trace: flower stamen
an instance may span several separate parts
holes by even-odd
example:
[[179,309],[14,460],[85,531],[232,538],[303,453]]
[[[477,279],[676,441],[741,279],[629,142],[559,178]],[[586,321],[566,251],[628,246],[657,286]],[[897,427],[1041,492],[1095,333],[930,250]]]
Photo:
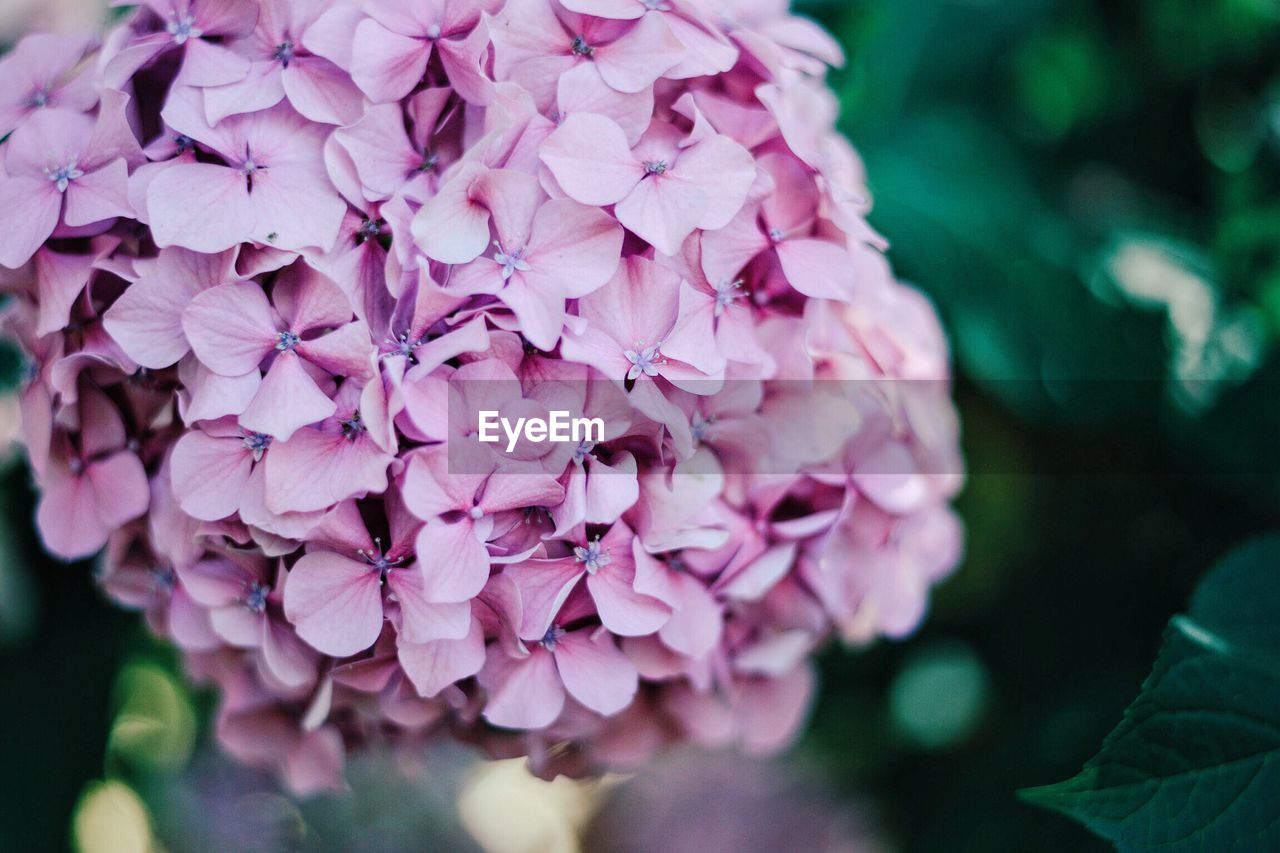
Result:
[[575,559],[584,564],[588,573],[594,575],[602,568],[606,567],[611,563],[611,559],[601,547],[600,538],[599,537],[588,542],[586,546],[575,546],[574,551]]
[[198,38],[203,35],[203,31],[195,26],[195,17],[190,15],[170,22],[166,25],[166,30],[172,37],[175,44],[181,46],[189,39]]
[[254,462],[260,462],[265,452],[273,440],[272,436],[256,432],[252,432],[245,435],[242,440],[243,446],[252,452]]
[[59,192],[65,193],[69,186],[71,181],[83,177],[85,173],[79,169],[74,160],[64,166],[55,168],[44,168],[44,174],[55,183]]
[[627,350],[623,353],[631,365],[626,375],[626,380],[636,380],[642,375],[656,377],[659,372],[659,365],[663,363],[657,344],[640,350]]

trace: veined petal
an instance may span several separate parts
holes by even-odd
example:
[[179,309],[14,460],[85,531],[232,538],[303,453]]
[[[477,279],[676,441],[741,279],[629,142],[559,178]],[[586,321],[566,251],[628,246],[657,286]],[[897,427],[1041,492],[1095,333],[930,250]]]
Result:
[[558,640],[553,653],[558,671],[569,694],[586,707],[606,716],[619,712],[630,704],[638,688],[638,674],[633,664],[617,647],[611,635],[606,631],[579,630],[565,635]]
[[281,441],[286,441],[301,427],[324,420],[334,414],[337,405],[319,388],[303,366],[298,356],[289,352],[282,352],[275,360],[263,379],[253,400],[241,415],[240,421],[246,428],[272,436]]
[[201,252],[212,253],[228,249],[249,238],[255,229],[256,213],[250,199],[245,177],[236,170],[228,167],[202,163],[182,163],[165,168],[151,180],[146,194],[147,216],[157,246],[179,246]]
[[279,333],[272,316],[273,312],[260,286],[254,282],[226,284],[211,288],[195,296],[182,314],[182,326],[197,358],[210,369],[224,376],[240,376],[258,367],[260,363],[276,346]]
[[501,647],[501,643],[489,647],[486,663],[477,678],[489,697],[481,713],[492,725],[518,729],[540,729],[550,725],[559,717],[565,703],[565,689],[551,653],[539,647],[533,649],[528,657],[522,660],[511,657]]
[[0,265],[15,270],[27,263],[57,226],[63,200],[52,182],[33,177],[17,176],[0,179]]
[[544,143],[539,157],[550,169],[560,187],[573,199],[584,204],[597,206],[617,203],[627,196],[645,176],[645,167],[632,154],[626,135],[619,126],[605,117],[587,113],[578,113],[567,117],[563,123]]
[[436,519],[427,523],[419,533],[416,542],[416,552],[419,556],[419,566],[424,578],[423,595],[425,600],[437,603],[445,603],[466,601],[476,596],[489,578],[490,564],[487,548],[476,538],[474,525],[467,520],[451,524]]
[[322,653],[340,657],[353,655],[372,646],[381,630],[383,614],[379,573],[372,567],[331,552],[318,551],[304,555],[290,571],[284,590],[284,606],[286,617],[295,625],[298,635]]
[[484,665],[486,660],[484,633],[479,621],[472,619],[468,632],[462,639],[441,639],[419,644],[402,640],[398,645],[398,655],[401,665],[421,697],[428,698],[433,697],[446,687],[478,673]]

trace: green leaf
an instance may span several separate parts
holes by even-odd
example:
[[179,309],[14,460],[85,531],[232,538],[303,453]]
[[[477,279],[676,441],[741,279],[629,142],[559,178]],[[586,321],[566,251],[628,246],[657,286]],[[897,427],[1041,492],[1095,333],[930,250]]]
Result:
[[1059,784],[1021,791],[1023,799],[1075,818],[1123,850],[1280,850],[1280,536],[1269,536],[1244,545],[1225,557],[1200,584],[1187,614],[1173,617],[1152,674],[1100,751],[1076,777]]

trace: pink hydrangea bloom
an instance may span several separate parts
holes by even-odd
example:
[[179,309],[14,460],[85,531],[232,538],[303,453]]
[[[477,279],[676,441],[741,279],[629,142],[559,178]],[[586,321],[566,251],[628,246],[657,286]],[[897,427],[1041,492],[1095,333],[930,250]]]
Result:
[[[833,636],[853,644],[909,634],[922,620],[930,591],[959,561],[963,532],[949,505],[962,480],[945,337],[927,300],[894,279],[872,227],[860,161],[834,130],[835,104],[821,77],[842,55],[828,35],[772,0],[147,0],[102,39],[32,35],[0,62],[0,240],[7,327],[31,361],[21,398],[23,430],[40,499],[35,518],[48,549],[67,560],[102,552],[101,585],[180,649],[191,675],[219,688],[218,739],[240,761],[273,769],[298,793],[341,788],[345,754],[379,740],[410,750],[431,738],[454,737],[498,755],[526,754],[543,775],[625,769],[668,743],[780,750],[800,728],[813,691],[812,654]],[[483,411],[520,423],[556,410],[604,428],[563,442],[484,441]]]

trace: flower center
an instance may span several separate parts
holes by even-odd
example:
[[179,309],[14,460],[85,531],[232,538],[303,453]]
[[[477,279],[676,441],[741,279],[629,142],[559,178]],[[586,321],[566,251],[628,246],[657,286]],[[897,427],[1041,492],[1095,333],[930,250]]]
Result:
[[662,362],[658,346],[657,345],[638,350],[628,350],[623,353],[631,365],[626,377],[629,381],[639,378],[642,374],[651,377],[657,376],[659,372],[658,367]]
[[260,462],[267,448],[269,447],[273,440],[271,436],[256,432],[245,434],[242,441],[244,447],[252,452],[253,458],[255,462]]
[[431,24],[426,30],[425,35],[428,40],[434,40],[439,39],[442,33],[442,30],[439,24]]
[[273,59],[281,63],[286,69],[295,57],[295,44],[290,40],[286,40],[278,44],[273,55]]
[[363,433],[367,431],[366,427],[362,422],[359,410],[352,413],[350,418],[341,422],[342,435],[349,441],[353,442]]
[[68,188],[71,181],[83,177],[84,172],[78,168],[76,163],[73,161],[63,166],[55,168],[46,168],[44,171],[49,180],[53,181],[56,185],[59,192],[65,192]]
[[646,175],[662,175],[666,173],[668,169],[668,164],[664,161],[647,161],[644,165]]
[[382,357],[401,356],[413,362],[416,348],[423,344],[423,340],[411,341],[407,332],[396,338],[389,338],[385,343],[392,348]]
[[711,415],[704,417],[696,412],[691,419],[691,433],[695,442],[702,443],[708,439],[711,427],[715,424],[716,420],[715,416]]
[[391,559],[384,553],[380,537],[374,537],[375,548],[372,552],[364,549],[358,549],[357,554],[375,570],[385,577],[386,573],[391,569],[396,567],[404,561],[403,557]]
[[726,309],[732,305],[736,299],[742,296],[742,280],[736,280],[729,282],[721,282],[716,287],[714,316],[718,317],[722,315]]
[[562,628],[552,625],[547,631],[540,643],[549,651],[553,651],[559,641],[566,633]]
[[199,38],[204,32],[195,26],[195,16],[187,16],[179,20],[168,23],[166,30],[173,38],[174,44],[183,45],[189,38]]
[[584,564],[586,569],[591,575],[595,575],[598,571],[611,563],[611,558],[602,550],[599,537],[594,540],[589,541],[585,547],[577,545],[574,549],[575,559]]
[[775,227],[769,229],[768,233],[769,239],[776,243],[785,240],[785,233],[779,228]]
[[248,587],[242,600],[243,605],[251,612],[260,614],[265,612],[270,591],[267,586],[259,582],[255,581]]
[[381,235],[382,229],[385,223],[383,219],[375,219],[366,217],[357,232],[356,237],[357,243],[362,244],[372,239],[376,239]]
[[595,442],[587,440],[582,440],[574,451],[574,461],[580,463],[595,449]]
[[46,87],[32,92],[27,101],[27,105],[32,108],[39,108],[49,105],[51,94]]
[[275,347],[277,350],[282,352],[294,349],[300,342],[300,337],[291,331],[286,330],[278,333],[277,340]]
[[669,5],[665,0],[644,0],[644,5],[647,11],[669,11],[671,7]]
[[523,247],[511,253],[507,253],[502,250],[501,246],[496,243],[498,250],[493,259],[502,266],[502,277],[504,282],[509,281],[516,271],[526,272],[532,269],[528,262],[524,260],[525,247]]
[[574,38],[571,44],[571,50],[574,55],[591,58],[594,53],[595,48],[588,44],[584,36],[579,35]]
[[439,164],[440,156],[433,154],[425,154],[421,163],[416,170],[422,173],[434,172]]
[[176,574],[173,568],[169,566],[155,566],[150,571],[151,580],[154,586],[157,591],[169,591],[174,587],[176,580]]

